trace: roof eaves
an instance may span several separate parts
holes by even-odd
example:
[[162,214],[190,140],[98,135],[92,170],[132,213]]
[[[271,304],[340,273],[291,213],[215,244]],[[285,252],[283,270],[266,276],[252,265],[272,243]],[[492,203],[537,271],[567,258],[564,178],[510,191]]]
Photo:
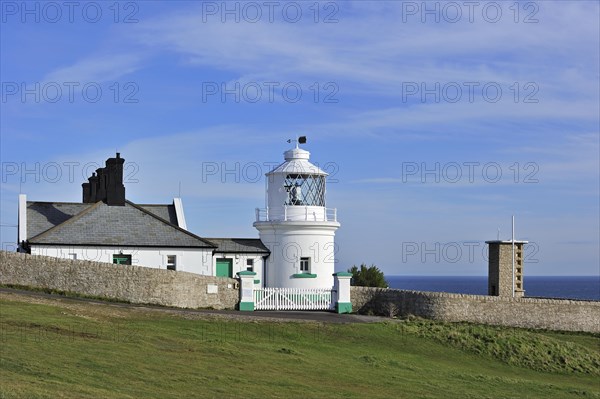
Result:
[[[264,244],[259,238],[215,238],[211,237],[206,240],[214,240],[215,244],[217,244],[217,248],[212,252],[217,253],[239,253],[270,254],[271,252]],[[233,250],[221,249],[218,245],[218,241],[229,241],[234,243],[232,244],[238,244],[234,242],[235,240],[244,241],[257,241],[261,243],[264,248],[255,247],[251,250]]]
[[85,203],[74,202],[70,202],[44,201],[26,201],[27,204],[36,204],[34,203],[41,204],[51,204],[70,205],[85,205]]
[[39,242],[35,242],[30,245],[59,246],[67,245],[73,247],[107,247],[130,248],[211,248],[206,246],[201,245],[195,246],[183,245],[133,245],[113,244],[91,243],[78,243],[80,244],[67,243],[53,242],[49,243]]
[[238,250],[232,251],[234,250],[219,250],[218,248],[214,250],[213,249],[213,253],[232,254],[270,254],[270,251],[262,250],[250,250],[246,251]]

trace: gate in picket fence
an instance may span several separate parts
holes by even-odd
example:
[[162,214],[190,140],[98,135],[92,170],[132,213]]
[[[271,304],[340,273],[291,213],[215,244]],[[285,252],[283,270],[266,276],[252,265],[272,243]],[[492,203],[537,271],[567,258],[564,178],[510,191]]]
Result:
[[257,310],[335,310],[335,305],[334,290],[328,289],[283,288],[263,288],[254,290],[254,308]]

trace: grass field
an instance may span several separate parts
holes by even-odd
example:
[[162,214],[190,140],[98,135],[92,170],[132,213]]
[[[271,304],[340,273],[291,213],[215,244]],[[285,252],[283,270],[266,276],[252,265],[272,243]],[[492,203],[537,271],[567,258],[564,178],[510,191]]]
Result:
[[123,308],[112,304],[79,303],[2,293],[0,297],[0,398],[223,398],[236,397],[259,398],[550,398],[600,398],[600,336],[588,334],[544,332],[466,324],[439,323],[423,320],[360,324],[323,324],[307,322],[242,321],[230,318],[144,309]]

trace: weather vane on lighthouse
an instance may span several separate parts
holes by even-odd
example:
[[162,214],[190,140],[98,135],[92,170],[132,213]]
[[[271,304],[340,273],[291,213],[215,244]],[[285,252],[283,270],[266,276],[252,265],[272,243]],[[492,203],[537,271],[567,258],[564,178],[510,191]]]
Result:
[[295,142],[296,144],[296,148],[299,148],[299,144],[304,144],[308,141],[307,140],[306,136],[300,136],[295,139],[288,139],[287,142],[290,143]]

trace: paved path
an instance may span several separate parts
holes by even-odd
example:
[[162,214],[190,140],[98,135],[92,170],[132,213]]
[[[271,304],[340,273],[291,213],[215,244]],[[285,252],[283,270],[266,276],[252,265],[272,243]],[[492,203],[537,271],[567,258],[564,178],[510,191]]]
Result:
[[370,316],[351,314],[339,314],[331,312],[313,311],[265,311],[243,312],[231,310],[219,310],[187,309],[147,305],[131,304],[127,303],[103,301],[95,299],[72,297],[65,296],[57,294],[51,294],[35,291],[30,291],[18,289],[0,287],[0,292],[9,293],[32,297],[38,297],[68,302],[83,302],[100,304],[124,308],[142,309],[169,313],[221,315],[238,319],[277,319],[283,321],[311,321],[329,323],[358,323],[379,322],[390,320],[382,317]]

